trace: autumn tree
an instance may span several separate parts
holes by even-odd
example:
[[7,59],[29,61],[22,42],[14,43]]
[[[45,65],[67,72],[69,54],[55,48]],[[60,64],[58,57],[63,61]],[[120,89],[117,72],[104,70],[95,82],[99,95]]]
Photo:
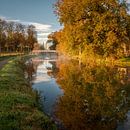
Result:
[[37,41],[37,37],[35,27],[32,25],[24,25],[20,23],[9,21],[4,20],[0,19],[0,52],[14,52],[18,51],[20,52],[24,52],[28,50],[29,51],[33,49],[34,45]]
[[27,35],[28,33],[27,38],[27,45],[29,48],[29,50],[32,50],[34,47],[34,43],[38,42],[37,41],[37,35],[35,30],[35,26],[31,25],[29,27],[28,25],[27,31]]
[[69,53],[73,52],[74,56],[76,54],[88,53],[86,48],[93,48],[90,50],[96,54],[105,57],[111,56],[114,57],[119,57],[123,55],[126,51],[126,46],[129,46],[130,41],[129,36],[129,32],[130,28],[128,28],[130,23],[130,20],[128,19],[129,15],[128,16],[126,8],[126,4],[124,1],[120,2],[117,0],[81,0],[58,0],[55,6],[55,13],[58,15],[59,21],[64,27],[62,31],[63,32],[64,42],[68,49],[68,53]]
[[55,50],[57,45],[58,45],[59,41],[57,41],[61,39],[61,31],[57,32],[56,30],[56,32],[52,32],[52,33],[48,35],[48,40],[50,40],[51,41],[53,45],[49,47],[51,48],[49,49]]

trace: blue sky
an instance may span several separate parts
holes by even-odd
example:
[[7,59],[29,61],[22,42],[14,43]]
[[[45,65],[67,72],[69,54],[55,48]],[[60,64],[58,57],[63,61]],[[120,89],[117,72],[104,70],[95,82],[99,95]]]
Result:
[[126,0],[127,3],[129,3],[129,9],[128,13],[130,13],[130,0]]
[[[0,17],[6,19],[6,20],[17,21],[26,24],[31,24],[35,25],[38,32],[38,41],[41,43],[45,42],[47,39],[47,35],[52,32],[60,29],[61,28],[56,16],[55,15],[53,12],[54,11],[53,6],[53,4],[58,0],[0,0]],[[129,3],[130,3],[130,0],[125,0]]]
[[38,39],[42,44],[42,42],[47,40],[47,35],[53,31],[59,30],[61,28],[56,16],[55,15],[53,12],[54,11],[53,6],[53,4],[57,1],[55,0],[0,0],[0,17],[5,19],[8,20],[12,21],[16,21],[27,24],[31,24],[35,25],[38,32]]

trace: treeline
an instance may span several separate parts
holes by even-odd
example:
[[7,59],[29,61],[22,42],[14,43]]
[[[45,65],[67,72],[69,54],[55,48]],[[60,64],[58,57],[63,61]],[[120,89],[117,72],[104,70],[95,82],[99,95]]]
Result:
[[27,52],[32,50],[34,46],[34,43],[38,42],[37,41],[37,37],[35,27],[32,25],[24,25],[20,23],[16,22],[11,22],[0,19],[0,52]]
[[63,25],[63,29],[58,32],[55,32],[50,35],[57,45],[57,49],[63,53],[63,52],[70,55],[81,55],[85,57],[88,55],[98,56],[105,57],[115,57],[117,58],[123,56],[129,55],[130,43],[130,17],[127,12],[127,4],[123,1],[121,2],[117,0],[70,0],[58,0],[56,4],[55,5],[55,12],[59,18],[59,22]]

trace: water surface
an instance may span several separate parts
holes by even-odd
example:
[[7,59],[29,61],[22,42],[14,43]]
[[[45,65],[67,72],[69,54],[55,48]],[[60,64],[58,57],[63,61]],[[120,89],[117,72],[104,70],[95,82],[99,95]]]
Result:
[[33,59],[34,65],[37,71],[36,72],[33,88],[38,90],[40,92],[44,106],[43,111],[44,109],[45,113],[55,118],[56,122],[58,120],[66,130],[130,130],[130,88],[130,78],[129,73],[130,75],[129,67],[124,67],[105,65],[99,65],[87,63],[82,64],[77,61],[62,61],[64,60],[55,61],[43,60],[41,56],[41,58]]

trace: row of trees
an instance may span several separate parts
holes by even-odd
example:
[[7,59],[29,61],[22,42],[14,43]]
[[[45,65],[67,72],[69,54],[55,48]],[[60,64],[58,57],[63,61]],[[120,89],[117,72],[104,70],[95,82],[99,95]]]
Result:
[[0,52],[23,52],[32,50],[34,46],[34,42],[35,44],[37,41],[37,37],[35,29],[36,28],[32,25],[27,25],[27,26],[20,23],[12,22],[10,22],[0,19]]
[[96,54],[105,57],[110,57],[108,56],[116,57],[120,57],[126,55],[127,51],[127,48],[129,51],[130,41],[130,17],[127,12],[127,5],[124,1],[120,2],[119,0],[81,0],[58,0],[56,4],[55,5],[55,12],[57,15],[61,24],[63,25],[63,29],[58,32],[53,33],[52,36],[57,45],[57,49],[62,52],[64,52],[73,55],[84,54],[84,56],[89,55],[94,55]]

